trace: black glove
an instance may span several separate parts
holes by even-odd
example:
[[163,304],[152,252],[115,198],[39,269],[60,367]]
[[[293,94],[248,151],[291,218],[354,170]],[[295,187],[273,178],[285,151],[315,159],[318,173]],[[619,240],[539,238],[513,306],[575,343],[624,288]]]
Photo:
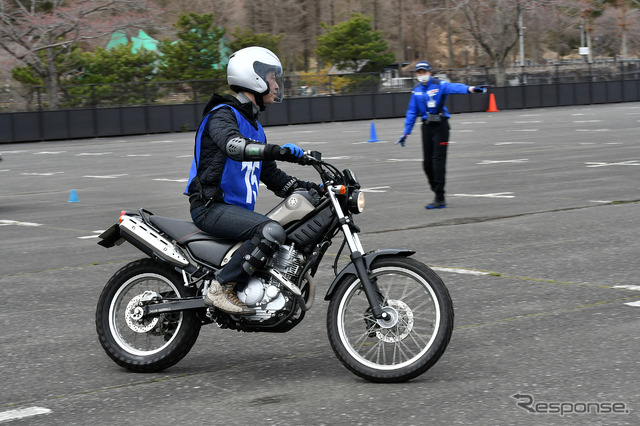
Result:
[[471,91],[475,93],[486,93],[489,86],[487,85],[480,85],[478,86],[473,86]]
[[402,148],[403,147],[405,146],[405,143],[408,135],[407,134],[403,134],[395,144],[400,144]]

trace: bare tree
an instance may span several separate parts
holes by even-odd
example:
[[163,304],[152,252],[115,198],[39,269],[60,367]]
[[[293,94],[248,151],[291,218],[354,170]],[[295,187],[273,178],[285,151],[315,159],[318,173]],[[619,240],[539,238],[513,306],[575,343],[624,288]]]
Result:
[[58,87],[59,71],[56,65],[64,57],[70,54],[75,45],[109,35],[116,30],[136,26],[147,26],[160,11],[145,0],[77,0],[73,1],[57,0],[0,0],[0,47],[18,60],[21,65],[30,67],[43,80],[51,107],[58,107]]
[[490,59],[492,65],[496,70],[496,83],[500,86],[506,84],[505,63],[512,49],[519,43],[519,18],[522,11],[524,0],[452,0],[452,4],[464,14],[466,22],[463,27],[481,47]]

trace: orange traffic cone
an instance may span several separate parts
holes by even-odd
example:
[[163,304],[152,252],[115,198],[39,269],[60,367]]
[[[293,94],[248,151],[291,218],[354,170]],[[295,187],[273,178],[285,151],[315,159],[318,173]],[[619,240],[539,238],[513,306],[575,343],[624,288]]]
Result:
[[485,112],[499,112],[499,110],[497,107],[494,94],[492,92],[490,95],[489,106],[488,110]]

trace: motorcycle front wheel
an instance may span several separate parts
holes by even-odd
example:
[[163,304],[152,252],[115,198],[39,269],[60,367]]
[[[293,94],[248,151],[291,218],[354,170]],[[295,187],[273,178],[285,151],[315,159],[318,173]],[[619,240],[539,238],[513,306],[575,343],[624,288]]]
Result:
[[426,265],[413,259],[405,257],[383,257],[375,260],[370,267],[370,279],[374,285],[383,310],[389,314],[389,320],[375,320],[359,278],[351,274],[341,282],[329,304],[327,320],[328,336],[334,352],[344,366],[358,376],[374,382],[403,382],[421,375],[434,365],[445,351],[452,334],[454,319],[453,305],[448,290],[438,275]]
[[201,322],[193,310],[148,316],[141,315],[141,307],[150,294],[163,299],[172,299],[193,296],[193,290],[185,287],[180,276],[171,268],[161,265],[150,259],[143,259],[127,264],[110,279],[103,290],[98,302],[96,312],[96,329],[101,344],[107,355],[119,365],[131,371],[147,373],[160,371],[174,365],[185,357],[197,340],[201,326]]

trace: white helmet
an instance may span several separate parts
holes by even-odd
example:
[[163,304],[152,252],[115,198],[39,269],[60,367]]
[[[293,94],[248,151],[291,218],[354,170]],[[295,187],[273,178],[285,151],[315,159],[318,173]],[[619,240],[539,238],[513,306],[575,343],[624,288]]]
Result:
[[264,95],[268,94],[270,89],[268,79],[268,73],[273,73],[278,86],[275,102],[282,102],[283,76],[283,72],[281,62],[275,54],[266,48],[256,46],[252,46],[240,50],[232,54],[229,59],[227,70],[227,77],[228,83],[233,91],[237,92],[246,91],[259,95]]

